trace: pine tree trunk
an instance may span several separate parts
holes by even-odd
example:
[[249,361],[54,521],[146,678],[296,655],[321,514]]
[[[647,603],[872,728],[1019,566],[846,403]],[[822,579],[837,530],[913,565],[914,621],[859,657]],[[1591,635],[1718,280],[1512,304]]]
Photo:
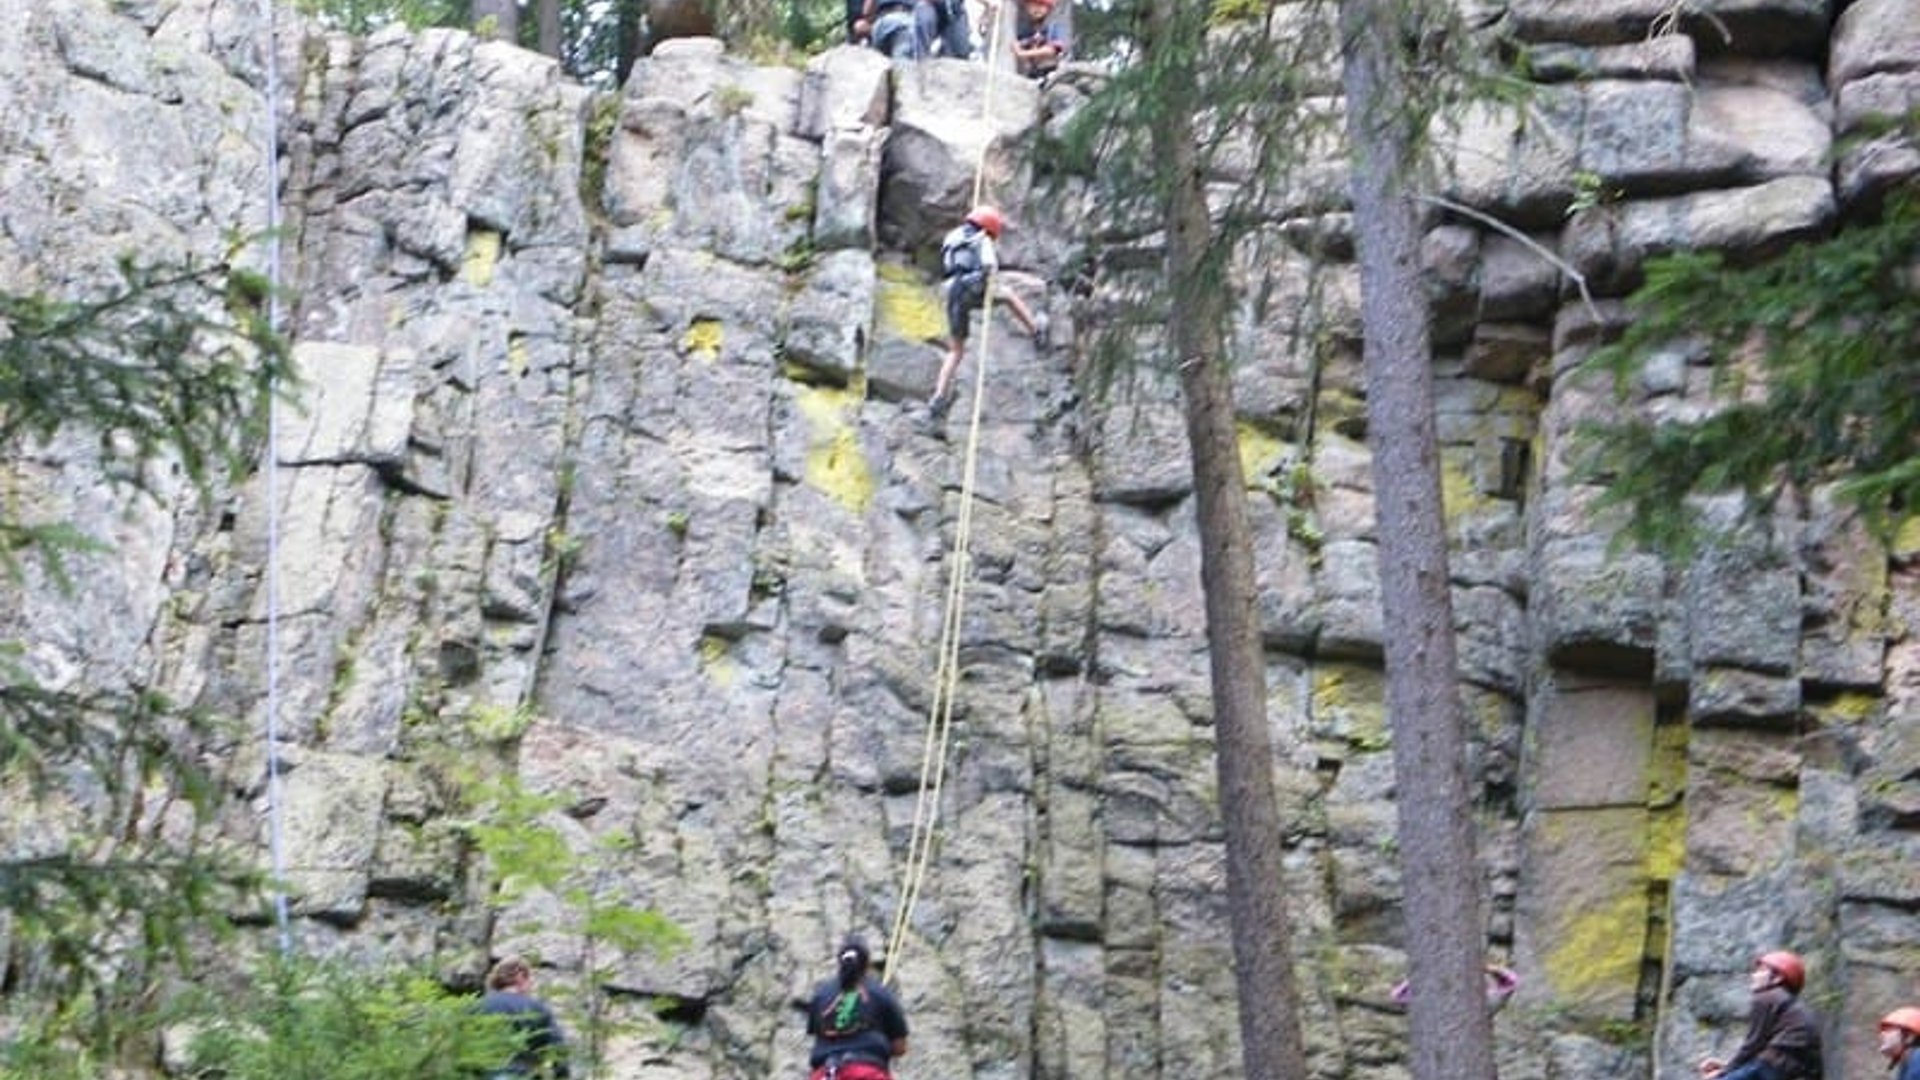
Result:
[[[1193,93],[1196,79],[1169,79],[1171,101],[1153,114],[1153,145],[1170,181],[1167,206],[1167,279],[1175,293],[1169,340],[1181,374],[1195,487],[1211,674],[1219,797],[1225,829],[1228,898],[1244,1075],[1252,1080],[1304,1078],[1307,1071],[1290,950],[1291,935],[1281,870],[1281,834],[1274,782],[1275,762],[1266,711],[1265,657],[1258,618],[1252,543],[1223,329],[1230,290],[1220,286],[1210,250],[1213,240],[1192,116],[1203,103]],[[1153,0],[1148,48],[1170,48],[1173,56],[1200,63],[1203,25],[1189,10],[1189,0]]]
[[1399,6],[1422,0],[1344,0],[1341,17],[1348,130],[1353,154],[1352,193],[1361,283],[1369,442],[1373,457],[1388,706],[1395,769],[1398,832],[1410,972],[1410,1063],[1414,1080],[1492,1080],[1496,1075],[1484,982],[1485,936],[1449,585],[1448,556],[1434,409],[1428,309],[1420,278],[1421,217],[1409,189],[1415,181],[1413,113],[1405,106],[1414,91],[1398,48]]
[[561,58],[562,47],[561,0],[538,0],[536,10],[537,50],[544,55],[556,58]]
[[616,85],[624,87],[638,58],[644,54],[644,0],[616,0],[617,52],[615,67]]

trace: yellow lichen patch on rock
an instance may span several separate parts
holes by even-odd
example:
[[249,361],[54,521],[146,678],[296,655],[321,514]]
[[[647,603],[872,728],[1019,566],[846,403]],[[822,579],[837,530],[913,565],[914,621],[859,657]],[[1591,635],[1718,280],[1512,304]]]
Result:
[[502,251],[502,237],[498,232],[490,230],[478,230],[469,234],[461,268],[461,279],[470,285],[484,287],[491,284]]
[[1906,561],[1920,556],[1920,514],[1913,514],[1908,516],[1895,527],[1889,548],[1891,554],[1895,559]]
[[680,342],[681,349],[691,356],[710,363],[719,358],[724,340],[723,328],[718,320],[697,318],[692,321]]
[[928,286],[911,268],[890,264],[877,266],[876,319],[879,332],[884,336],[911,341],[941,341],[946,337],[945,315],[937,289]]
[[1441,456],[1441,475],[1444,512],[1447,520],[1452,521],[1484,511],[1494,502],[1493,498],[1481,491],[1469,469],[1469,463],[1458,454],[1443,452]]
[[1274,435],[1248,423],[1242,422],[1237,425],[1237,442],[1245,486],[1251,490],[1267,490],[1273,486],[1273,475],[1285,462],[1288,445]]
[[1824,701],[1810,701],[1806,704],[1810,712],[1824,723],[1830,725],[1851,726],[1879,719],[1884,711],[1886,702],[1884,698],[1876,694],[1855,691],[1841,692],[1831,699]]
[[530,351],[523,335],[512,335],[509,340],[507,355],[509,371],[516,376],[524,376],[530,368]]
[[1686,818],[1684,796],[1688,770],[1687,759],[1688,726],[1683,723],[1665,723],[1655,725],[1648,771],[1648,826],[1647,875],[1653,881],[1670,883],[1683,869],[1686,852]]
[[1643,893],[1624,890],[1610,897],[1593,897],[1593,902],[1570,913],[1553,934],[1543,939],[1553,943],[1545,956],[1547,976],[1557,996],[1578,1001],[1606,997],[1637,985],[1646,937],[1647,902]]
[[1676,877],[1684,866],[1686,833],[1684,812],[1677,805],[1655,811],[1650,815],[1649,828],[1648,874],[1654,880],[1670,882]]
[[796,392],[796,406],[809,425],[809,441],[806,459],[805,481],[854,512],[863,512],[871,501],[874,487],[871,471],[860,445],[854,419],[859,400],[852,391],[829,387],[799,387]]
[[1376,752],[1388,748],[1391,743],[1384,698],[1385,691],[1383,674],[1376,669],[1356,664],[1320,664],[1313,670],[1311,690],[1311,726],[1317,732],[1334,735],[1361,752]]
[[1800,800],[1800,793],[1798,787],[1772,789],[1772,796],[1764,806],[1755,809],[1753,816],[1758,826],[1764,827],[1782,824],[1790,825],[1798,819]]
[[1648,777],[1648,801],[1650,806],[1658,807],[1676,804],[1683,798],[1687,777],[1687,738],[1689,729],[1682,723],[1664,723],[1655,725]]
[[738,670],[732,656],[728,640],[712,633],[701,637],[698,647],[701,671],[715,684],[724,688],[732,685],[737,680]]
[[1322,389],[1316,401],[1317,427],[1326,430],[1353,434],[1357,439],[1359,430],[1364,427],[1366,415],[1366,405],[1364,397],[1354,390],[1338,387]]

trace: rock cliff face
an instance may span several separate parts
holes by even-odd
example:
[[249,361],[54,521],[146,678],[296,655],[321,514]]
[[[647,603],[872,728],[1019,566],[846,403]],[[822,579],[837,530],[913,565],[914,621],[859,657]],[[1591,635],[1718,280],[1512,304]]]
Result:
[[[209,258],[266,223],[270,136],[277,131],[290,328],[307,382],[303,408],[281,416],[267,466],[223,504],[126,505],[103,489],[81,436],[5,469],[16,502],[111,539],[76,604],[32,584],[11,590],[7,627],[50,683],[161,689],[283,734],[286,865],[303,949],[415,956],[470,979],[491,951],[532,950],[564,989],[593,965],[564,903],[536,892],[488,914],[482,876],[452,819],[466,812],[455,758],[559,799],[548,820],[591,857],[601,898],[657,907],[690,937],[672,956],[615,958],[602,980],[618,1013],[664,997],[674,1033],[616,1037],[609,1077],[798,1077],[806,1048],[793,1006],[847,930],[883,937],[901,903],[956,527],[970,511],[955,720],[931,866],[894,966],[915,1026],[911,1076],[1103,1078],[1238,1076],[1198,568],[1177,385],[1150,375],[1110,400],[1081,395],[1071,324],[1088,309],[1064,286],[1084,222],[1033,194],[1025,152],[1090,79],[999,85],[984,117],[980,70],[954,61],[894,70],[872,53],[837,49],[799,70],[755,66],[700,38],[665,44],[618,94],[591,95],[535,55],[449,31],[351,40],[280,26],[273,100],[256,5],[222,0],[13,2],[0,52],[0,282],[21,291],[93,279],[120,253]],[[1760,537],[1687,567],[1610,551],[1564,461],[1572,426],[1615,405],[1571,369],[1606,331],[1646,257],[1692,247],[1748,253],[1823,233],[1920,171],[1913,144],[1857,139],[1875,116],[1920,106],[1920,21],[1910,0],[1703,0],[1675,25],[1666,0],[1508,0],[1500,25],[1535,48],[1539,95],[1527,119],[1490,109],[1457,121],[1451,199],[1510,227],[1455,215],[1429,234],[1455,596],[1482,799],[1491,952],[1524,976],[1497,1029],[1507,1079],[1673,1075],[1738,1036],[1748,959],[1778,942],[1806,951],[1830,1033],[1829,1076],[1875,1076],[1870,1020],[1914,995],[1914,738],[1920,695],[1920,540],[1883,549],[1813,496]],[[1370,497],[1348,267],[1298,256],[1252,271],[1332,298],[1331,350],[1298,345],[1284,303],[1243,314],[1240,394],[1270,644],[1270,693],[1310,1045],[1320,1077],[1399,1077],[1404,1028],[1387,995],[1404,970],[1395,861]],[[997,323],[984,385],[970,357],[955,418],[940,432],[915,415],[939,360],[932,244],[965,209],[976,160],[1011,217],[1008,282],[1057,327],[1047,350]],[[264,745],[234,745],[232,833],[265,851]],[[1636,387],[1636,406],[1680,412],[1699,403],[1708,373],[1678,354]],[[1530,245],[1555,252],[1587,280],[1589,304]],[[964,419],[983,391],[976,458]]]

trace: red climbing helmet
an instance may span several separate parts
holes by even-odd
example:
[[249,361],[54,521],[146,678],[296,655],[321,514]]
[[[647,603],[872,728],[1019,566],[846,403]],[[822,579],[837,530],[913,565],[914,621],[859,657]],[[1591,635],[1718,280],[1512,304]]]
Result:
[[1895,1009],[1879,1020],[1879,1029],[1896,1028],[1915,1036],[1920,1036],[1920,1008],[1908,1006]]
[[1796,954],[1786,951],[1773,951],[1761,955],[1756,959],[1756,964],[1767,968],[1793,992],[1798,993],[1804,985],[1805,973],[1804,961]]
[[995,206],[983,204],[974,208],[966,217],[965,221],[984,231],[996,241],[1000,238],[1004,227],[1004,219],[1000,211]]

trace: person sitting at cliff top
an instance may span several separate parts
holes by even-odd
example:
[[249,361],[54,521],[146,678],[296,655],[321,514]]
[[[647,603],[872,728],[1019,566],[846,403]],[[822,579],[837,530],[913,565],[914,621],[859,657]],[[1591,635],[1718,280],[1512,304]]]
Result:
[[1067,56],[1070,49],[1069,34],[1063,22],[1052,17],[1056,0],[1024,0],[1016,14],[1015,33],[1011,47],[1017,70],[1030,78],[1043,79],[1054,72]]
[[973,46],[965,0],[847,0],[848,38],[850,42],[866,41],[893,59],[923,59],[934,55],[937,44],[940,55],[963,59],[972,57]]

